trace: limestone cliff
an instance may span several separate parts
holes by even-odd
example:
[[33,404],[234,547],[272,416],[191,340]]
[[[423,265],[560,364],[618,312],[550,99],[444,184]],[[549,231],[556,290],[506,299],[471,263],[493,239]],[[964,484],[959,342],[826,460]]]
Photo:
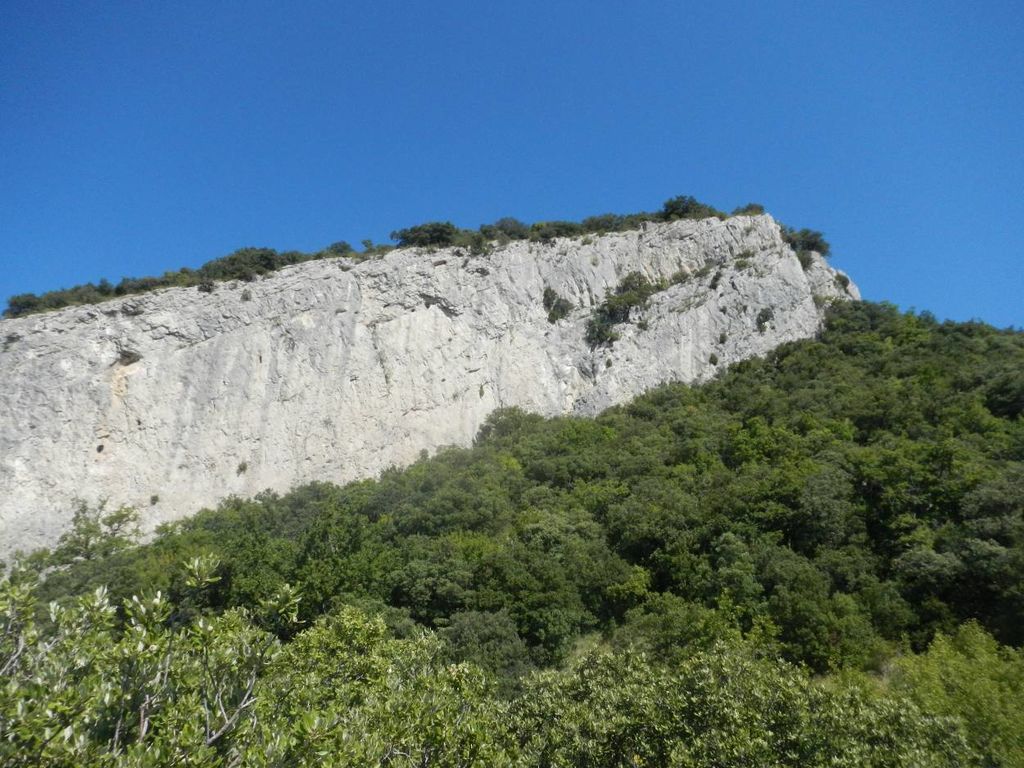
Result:
[[[642,230],[546,243],[514,242],[479,257],[455,249],[395,251],[378,260],[356,263],[343,258],[303,263],[250,283],[219,283],[212,294],[181,288],[0,322],[0,553],[53,543],[69,521],[74,498],[138,506],[148,527],[187,515],[230,494],[250,495],[267,488],[282,490],[311,479],[346,481],[407,463],[425,449],[469,443],[488,412],[512,405],[545,414],[592,414],[667,380],[704,380],[729,363],[766,352],[782,342],[814,335],[828,300],[857,298],[856,288],[815,254],[803,267],[770,216],[739,217],[645,225]],[[677,280],[619,329],[621,338],[610,347],[590,348],[583,337],[593,309],[627,273]],[[552,325],[541,302],[548,286],[576,307]]]

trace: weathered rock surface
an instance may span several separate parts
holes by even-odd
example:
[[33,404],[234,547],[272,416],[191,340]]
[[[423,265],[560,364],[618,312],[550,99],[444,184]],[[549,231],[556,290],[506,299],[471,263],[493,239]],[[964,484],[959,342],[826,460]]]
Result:
[[[282,270],[253,283],[219,284],[212,294],[179,288],[0,323],[0,554],[52,543],[68,525],[74,498],[138,506],[147,527],[192,513],[230,494],[247,495],[315,479],[346,481],[410,462],[424,449],[470,443],[483,419],[495,408],[514,405],[545,414],[592,414],[668,380],[704,380],[731,362],[764,353],[783,342],[811,336],[818,330],[827,300],[857,298],[857,290],[816,255],[805,270],[769,215],[647,225],[643,230],[541,244],[517,241],[480,257],[456,250],[398,250],[379,260],[357,264],[344,259],[315,261]],[[632,270],[654,280],[688,272],[690,277],[655,295],[612,346],[590,349],[583,336],[593,307]],[[576,307],[566,318],[551,325],[541,300],[548,286]]]

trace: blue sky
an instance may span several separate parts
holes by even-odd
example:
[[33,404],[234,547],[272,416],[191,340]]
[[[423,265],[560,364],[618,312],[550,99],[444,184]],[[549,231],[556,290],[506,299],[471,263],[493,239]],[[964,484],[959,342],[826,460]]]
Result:
[[1000,326],[1024,326],[1020,233],[1024,226],[1024,28],[1019,3],[905,2],[515,2],[212,3],[26,2],[6,0],[0,32],[0,299],[106,277],[114,281],[202,263],[248,244],[309,251],[341,239],[386,241],[392,229],[437,218],[472,227],[508,214],[528,221],[655,209],[668,197],[688,193],[724,209],[757,200],[784,222],[823,230],[833,245],[833,263],[849,272],[868,298],[934,312],[939,318],[979,318]]

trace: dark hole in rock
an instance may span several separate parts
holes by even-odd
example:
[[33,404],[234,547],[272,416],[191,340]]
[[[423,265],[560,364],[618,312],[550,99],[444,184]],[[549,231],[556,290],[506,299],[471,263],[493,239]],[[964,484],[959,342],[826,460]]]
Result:
[[102,453],[104,449],[104,444],[99,444],[96,449],[97,453]]
[[121,349],[119,352],[118,363],[124,366],[134,364],[142,359],[142,355],[135,350],[127,349]]

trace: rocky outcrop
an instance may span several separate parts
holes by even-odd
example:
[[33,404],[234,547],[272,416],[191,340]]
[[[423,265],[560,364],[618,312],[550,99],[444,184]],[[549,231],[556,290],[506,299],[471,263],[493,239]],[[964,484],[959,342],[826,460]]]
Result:
[[[814,253],[800,262],[769,215],[645,225],[642,230],[543,243],[516,241],[479,257],[456,250],[403,249],[361,264],[343,258],[303,263],[250,283],[220,283],[211,294],[183,288],[0,322],[0,553],[53,543],[68,524],[74,499],[138,507],[147,527],[187,515],[230,494],[247,495],[315,479],[343,481],[375,474],[445,444],[469,444],[488,412],[509,405],[545,414],[592,414],[668,380],[706,380],[724,366],[818,331],[826,302],[857,297],[856,288]],[[674,281],[631,317],[612,346],[590,349],[584,337],[593,309],[626,273]],[[552,324],[541,302],[548,287],[573,305],[566,317]]]

